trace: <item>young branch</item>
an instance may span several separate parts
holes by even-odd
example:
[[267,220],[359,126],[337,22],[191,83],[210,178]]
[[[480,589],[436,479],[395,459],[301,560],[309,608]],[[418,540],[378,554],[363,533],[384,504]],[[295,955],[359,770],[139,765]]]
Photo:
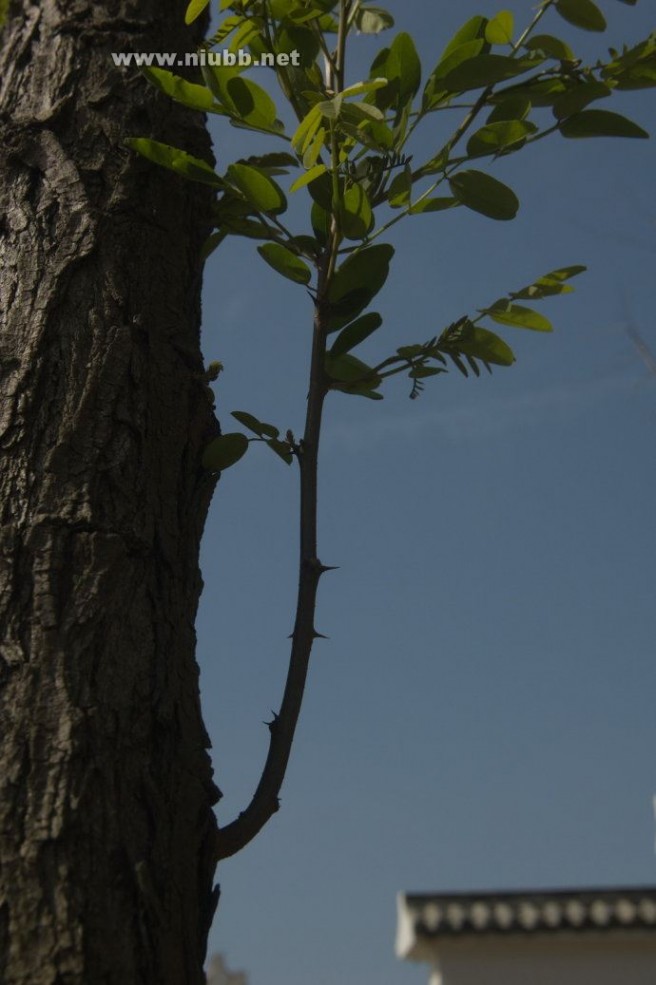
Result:
[[218,832],[217,861],[236,854],[254,838],[279,808],[279,796],[286,770],[302,703],[313,642],[317,635],[314,625],[317,590],[321,575],[328,570],[317,557],[317,502],[318,454],[323,405],[327,390],[324,372],[324,361],[327,317],[325,304],[321,300],[328,260],[327,256],[320,278],[319,293],[315,308],[312,359],[304,434],[297,453],[300,475],[300,548],[297,604],[289,667],[280,710],[268,724],[270,735],[268,754],[258,786],[248,807],[234,820]]

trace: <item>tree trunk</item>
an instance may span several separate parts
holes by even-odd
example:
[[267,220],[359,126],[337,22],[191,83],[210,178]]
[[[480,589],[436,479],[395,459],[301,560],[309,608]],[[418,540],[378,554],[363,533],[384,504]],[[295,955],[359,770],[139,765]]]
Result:
[[137,70],[114,67],[110,52],[193,49],[195,38],[183,28],[183,0],[12,0],[0,45],[0,504],[0,983],[13,985],[199,985],[212,910],[216,798],[199,703],[194,622],[201,585],[198,564],[199,542],[214,483],[199,466],[201,449],[218,431],[203,379],[199,340],[201,248],[209,193],[143,161],[121,144],[126,136],[150,136],[211,158],[202,120],[151,89]]

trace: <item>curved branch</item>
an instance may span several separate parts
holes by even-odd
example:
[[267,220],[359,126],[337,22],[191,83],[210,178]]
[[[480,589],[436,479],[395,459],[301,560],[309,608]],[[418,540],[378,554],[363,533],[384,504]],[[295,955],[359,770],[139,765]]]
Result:
[[248,807],[236,819],[219,830],[217,838],[217,861],[235,855],[254,838],[279,808],[279,794],[284,779],[302,703],[313,641],[318,636],[314,624],[317,590],[320,577],[328,568],[319,561],[317,554],[317,501],[318,453],[323,405],[327,389],[324,372],[324,360],[327,329],[327,308],[321,299],[324,294],[328,262],[327,258],[320,276],[319,296],[315,306],[313,345],[304,435],[297,452],[300,474],[300,548],[298,594],[289,666],[281,707],[268,725],[270,733],[269,750],[258,786]]

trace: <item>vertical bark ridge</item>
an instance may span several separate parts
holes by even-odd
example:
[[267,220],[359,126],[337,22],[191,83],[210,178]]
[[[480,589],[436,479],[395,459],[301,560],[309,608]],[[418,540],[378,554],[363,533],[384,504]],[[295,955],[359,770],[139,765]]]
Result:
[[210,194],[142,161],[121,145],[125,135],[149,135],[210,159],[209,142],[200,119],[151,90],[137,71],[113,67],[111,51],[192,49],[195,38],[181,31],[184,4],[170,0],[13,0],[0,42],[0,569],[0,983],[28,985],[200,985],[206,937],[213,909],[214,788],[199,704],[194,622],[200,588],[198,546],[214,483],[199,468],[201,448],[218,430],[200,375],[200,248]]

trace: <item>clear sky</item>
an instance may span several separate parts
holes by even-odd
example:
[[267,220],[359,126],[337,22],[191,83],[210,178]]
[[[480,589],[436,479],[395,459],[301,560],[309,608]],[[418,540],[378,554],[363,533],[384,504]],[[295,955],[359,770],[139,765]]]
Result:
[[[492,173],[513,186],[523,204],[515,222],[495,222],[463,209],[408,219],[389,238],[398,251],[387,284],[375,302],[385,325],[362,349],[362,358],[384,357],[401,345],[425,340],[455,319],[559,266],[584,262],[590,271],[573,282],[576,291],[539,307],[555,323],[554,335],[500,329],[519,361],[487,378],[438,377],[415,402],[404,377],[378,403],[334,393],[328,401],[320,479],[320,557],[342,568],[322,579],[317,626],[331,638],[316,645],[305,704],[279,813],[251,847],[219,868],[222,897],[209,948],[249,974],[250,985],[399,985],[426,982],[425,969],[397,962],[393,952],[396,892],[656,883],[652,802],[655,790],[656,482],[656,382],[626,331],[632,324],[655,353],[654,281],[656,250],[656,141],[552,139],[493,164]],[[245,459],[220,479],[202,553],[205,585],[198,626],[204,712],[213,744],[223,823],[245,807],[256,784],[268,743],[264,721],[279,704],[286,670],[297,574],[297,475],[266,450],[254,445]],[[279,277],[258,258],[253,241],[230,239],[213,256],[205,277],[204,356],[226,364],[215,392],[224,430],[235,430],[229,411],[244,409],[282,428],[301,432],[311,312],[306,292]],[[411,31],[428,71],[456,28],[473,13],[495,14],[496,2],[388,3],[400,30]],[[565,38],[585,57],[645,36],[653,26],[651,5],[600,0],[610,25],[605,36],[583,33],[552,14],[544,28]],[[213,128],[218,165],[272,147],[266,137],[246,135],[219,122]],[[614,97],[612,106],[656,133],[654,90]],[[356,38],[352,82],[384,41]],[[417,158],[440,145],[445,133],[430,121],[416,145]],[[535,5],[523,0],[511,5],[521,23]]]

